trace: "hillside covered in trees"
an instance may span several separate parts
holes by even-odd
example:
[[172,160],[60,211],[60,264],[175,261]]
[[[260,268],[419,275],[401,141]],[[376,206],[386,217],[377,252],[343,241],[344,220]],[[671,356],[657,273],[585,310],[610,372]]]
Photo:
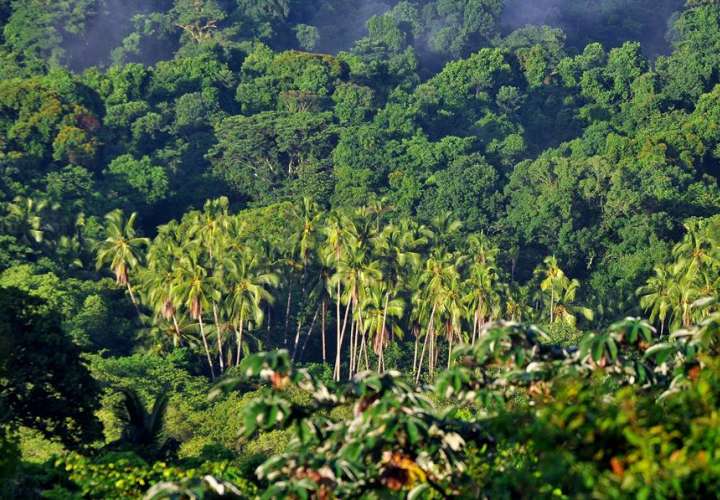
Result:
[[713,0],[0,0],[0,498],[87,498],[669,498],[715,496],[720,484],[720,3]]

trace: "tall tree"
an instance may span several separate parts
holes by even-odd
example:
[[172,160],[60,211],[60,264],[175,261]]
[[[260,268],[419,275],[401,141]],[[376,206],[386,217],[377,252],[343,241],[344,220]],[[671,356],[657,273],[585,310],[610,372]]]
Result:
[[106,238],[98,245],[96,264],[98,270],[107,264],[114,274],[118,285],[126,287],[133,304],[137,307],[138,303],[132,289],[129,277],[130,271],[139,265],[142,257],[141,250],[149,245],[149,239],[137,236],[135,228],[137,213],[132,213],[126,221],[122,210],[118,209],[108,213],[105,217],[106,224],[105,229]]
[[232,324],[236,334],[236,351],[235,364],[239,365],[241,357],[242,343],[244,327],[251,322],[257,328],[264,322],[264,316],[263,303],[273,304],[274,300],[269,288],[278,286],[280,281],[277,274],[265,270],[257,254],[250,249],[247,250],[226,260],[225,264],[228,293],[228,307]]

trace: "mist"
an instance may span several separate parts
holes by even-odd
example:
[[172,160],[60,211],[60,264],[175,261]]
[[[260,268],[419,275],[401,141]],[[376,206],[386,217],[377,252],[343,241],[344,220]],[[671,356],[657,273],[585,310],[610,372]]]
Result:
[[[501,23],[506,33],[527,25],[545,25],[562,28],[567,36],[568,47],[579,52],[589,43],[599,41],[608,48],[618,46],[629,40],[641,42],[644,52],[651,57],[669,53],[670,46],[667,40],[669,25],[675,12],[683,8],[685,0],[507,0]],[[642,23],[632,22],[631,19],[644,19]]]
[[354,43],[368,34],[367,21],[374,16],[381,15],[389,11],[391,7],[390,3],[379,0],[360,0],[352,3],[352,8],[348,9],[346,2],[337,2],[337,7],[324,9],[318,12],[308,23],[320,28],[320,39],[317,47],[317,51],[334,54],[352,48]]
[[[169,7],[169,2],[162,0],[101,0],[95,3],[94,9],[87,14],[85,29],[79,35],[66,39],[63,47],[66,53],[67,65],[76,72],[92,66],[105,66],[111,64],[111,54],[113,50],[121,46],[124,39],[134,31],[133,16],[140,14],[145,14],[155,11],[160,11]],[[158,47],[153,51],[153,56],[145,61],[139,53],[140,60],[135,61],[150,64],[172,55],[172,47]]]

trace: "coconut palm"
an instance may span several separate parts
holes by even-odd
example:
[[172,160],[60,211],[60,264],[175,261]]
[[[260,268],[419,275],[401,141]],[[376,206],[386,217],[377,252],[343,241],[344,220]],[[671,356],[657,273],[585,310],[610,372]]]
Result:
[[183,248],[183,255],[180,259],[175,276],[176,280],[173,288],[181,304],[187,309],[189,316],[199,324],[201,336],[212,378],[215,378],[214,364],[210,352],[203,317],[206,310],[210,308],[213,296],[216,292],[208,275],[207,269],[200,262],[201,251],[197,242],[191,242]]
[[580,283],[576,278],[569,281],[558,297],[555,305],[554,320],[572,327],[576,327],[578,314],[588,320],[592,320],[594,316],[593,311],[589,308],[575,304],[577,292],[580,287]]
[[555,319],[556,303],[559,297],[568,286],[570,281],[560,267],[555,256],[551,256],[544,259],[545,267],[537,271],[543,279],[540,285],[541,290],[545,293],[549,295],[549,320],[550,324],[555,323]]
[[[297,228],[294,232],[290,242],[288,259],[291,267],[296,273],[296,277],[299,283],[300,292],[300,311],[297,315],[296,322],[296,331],[293,344],[293,360],[296,355],[303,326],[304,314],[311,296],[308,292],[308,287],[312,287],[318,277],[312,275],[311,265],[316,262],[315,255],[317,251],[320,237],[320,226],[323,215],[321,210],[317,203],[309,197],[304,197],[301,205],[295,206],[291,211],[290,217],[293,227]],[[288,284],[289,291],[294,285],[291,280]],[[308,283],[309,275],[312,283]],[[289,292],[288,298],[292,297]]]
[[465,256],[442,251],[438,248],[433,251],[426,261],[418,283],[421,288],[416,302],[423,311],[431,310],[427,323],[425,340],[417,368],[416,378],[419,382],[422,363],[426,349],[428,353],[428,374],[432,380],[437,356],[435,342],[437,323],[447,325],[450,321],[452,333],[450,333],[451,338],[455,335],[458,323],[457,314],[459,310],[460,288],[461,279],[460,270],[464,264]]
[[98,245],[96,264],[98,270],[107,265],[114,274],[118,285],[126,287],[132,302],[137,307],[137,301],[130,283],[129,274],[131,270],[139,265],[141,257],[141,250],[149,245],[149,239],[137,236],[134,226],[138,215],[134,211],[126,221],[122,211],[118,209],[111,212],[105,216],[106,224],[105,230],[106,238]]
[[20,241],[26,244],[39,243],[43,241],[45,233],[49,228],[44,222],[44,213],[49,208],[49,203],[45,200],[37,200],[27,197],[18,196],[5,205],[6,213],[4,220],[5,230],[10,233],[17,235]]
[[293,236],[292,244],[296,257],[302,264],[304,268],[308,265],[319,243],[320,230],[323,214],[318,204],[312,199],[304,196],[302,205],[297,207],[291,212],[291,216],[299,230]]
[[[359,335],[363,335],[361,340],[365,341],[359,305],[367,288],[381,279],[382,275],[379,262],[370,259],[369,253],[357,242],[350,241],[339,263],[335,273],[330,279],[330,286],[335,287],[340,284],[340,289],[344,290],[343,301],[347,306],[340,337],[340,346],[343,342],[346,326],[348,307],[352,315],[350,342],[350,377],[355,373],[355,358],[363,348],[363,344],[358,347]],[[337,376],[339,376],[339,360],[336,365]]]
[[479,261],[475,261],[470,265],[468,278],[465,282],[466,293],[463,300],[466,305],[470,318],[473,330],[471,343],[474,344],[478,333],[485,323],[492,320],[493,313],[497,311],[500,302],[499,295],[496,290],[497,284],[497,276],[496,271],[493,265]]
[[368,287],[360,306],[363,318],[363,325],[368,334],[373,350],[377,357],[377,372],[385,371],[384,350],[389,344],[392,337],[402,338],[403,334],[399,321],[404,316],[404,301],[399,298],[390,299],[390,288],[386,283],[378,282]]
[[705,271],[717,263],[713,257],[717,254],[717,243],[708,230],[708,225],[705,221],[697,220],[691,220],[684,225],[686,232],[685,236],[682,241],[675,246],[673,250],[673,256],[676,260],[673,270],[673,274],[680,276],[688,283],[693,283],[702,279]]
[[249,249],[244,252],[225,261],[225,265],[228,290],[228,308],[230,313],[231,323],[236,333],[236,353],[235,364],[239,366],[241,355],[243,332],[246,325],[250,322],[257,327],[263,323],[264,317],[263,303],[273,304],[274,299],[268,287],[278,287],[280,279],[277,274],[265,271],[262,267],[258,255]]
[[649,320],[654,323],[657,319],[660,323],[660,334],[664,334],[664,328],[669,316],[672,312],[672,306],[673,286],[676,282],[675,278],[671,274],[665,266],[658,266],[654,268],[655,275],[648,279],[647,284],[639,288],[637,292],[640,297],[640,306],[646,311],[650,312]]

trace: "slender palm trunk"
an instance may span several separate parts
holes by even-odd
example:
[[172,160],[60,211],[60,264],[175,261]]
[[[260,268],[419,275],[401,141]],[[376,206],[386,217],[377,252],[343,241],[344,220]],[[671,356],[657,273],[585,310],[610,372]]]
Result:
[[428,330],[426,334],[418,364],[417,369],[415,380],[416,386],[419,382],[422,370],[422,365],[426,350],[427,349],[430,336],[430,331]]
[[306,334],[305,339],[301,347],[299,360],[301,361],[304,357],[304,353],[311,337],[312,332],[317,321],[318,316],[320,313],[321,306],[318,306],[312,320],[309,328]]
[[243,325],[244,321],[241,315],[239,326],[236,332],[236,341],[237,347],[235,364],[237,367],[240,363],[242,348]]
[[448,371],[451,367],[452,354],[454,338],[455,334],[454,330],[451,330],[450,333],[449,343],[448,354],[448,361],[447,365]]
[[434,304],[431,314],[421,354],[417,367],[416,379],[416,383],[418,385],[422,369],[422,364],[427,347],[433,330],[434,316],[436,310],[436,306]]
[[358,350],[356,354],[356,360],[355,364],[356,368],[356,373],[359,373],[361,370],[361,366],[363,358],[363,352],[365,345],[365,333],[360,331],[358,336],[359,345]]
[[355,362],[356,340],[357,333],[356,330],[356,322],[353,318],[350,328],[349,363],[349,373],[348,378],[351,379],[355,372]]
[[292,299],[292,291],[289,287],[288,292],[288,296],[287,300],[286,309],[285,323],[283,337],[283,346],[287,346],[288,337],[289,329],[290,315]]
[[[336,366],[335,364],[336,381],[340,381],[341,371],[341,358],[342,346],[345,336],[348,317],[349,312],[351,305],[351,301],[349,301],[345,311],[344,318],[342,322],[342,327],[340,327],[340,322],[338,322],[338,331],[339,335],[336,350]],[[338,320],[340,315],[339,312],[340,311],[339,302],[340,298],[339,285],[338,286]]]
[[476,337],[478,329],[479,318],[479,313],[477,310],[474,315],[473,322],[473,329],[471,345],[474,346],[476,341]]
[[216,377],[214,367],[214,363],[213,363],[208,344],[207,339],[204,328],[204,324],[202,319],[202,315],[199,315],[198,317],[201,334],[201,336],[206,354],[208,363],[211,371],[211,374],[213,381]]
[[428,367],[428,371],[429,381],[432,382],[433,378],[434,362],[435,356],[434,351],[435,347],[434,336],[435,338],[434,331],[434,327],[430,332],[429,346]]
[[334,370],[333,377],[334,380],[339,380],[339,375],[337,375],[339,372],[340,357],[341,347],[341,324],[340,291],[340,286],[339,282],[337,286],[336,309],[336,357]]
[[173,326],[174,324],[175,335],[173,339],[173,345],[175,349],[178,348],[181,341],[181,333],[177,320],[175,313],[172,316]]
[[327,303],[325,299],[323,299],[322,306],[321,331],[322,353],[322,361],[325,365],[327,360],[326,357],[326,325],[327,307]]
[[413,367],[413,376],[415,375],[417,364],[417,360],[419,341],[419,331],[415,326],[414,329],[415,339],[414,346]]
[[361,353],[362,351],[364,355],[365,365],[365,370],[368,371],[370,370],[369,358],[368,353],[368,346],[369,342],[367,340],[367,336],[365,332],[363,332],[362,334]]
[[219,320],[217,306],[215,302],[213,302],[213,313],[215,324],[217,339],[217,345],[219,364],[220,373],[222,374],[224,371],[224,360],[222,343],[222,329]]
[[130,296],[132,304],[137,307],[138,304],[135,295],[129,282],[130,281],[126,282],[126,287]]
[[[387,317],[387,313],[389,298],[389,293],[387,293],[385,298],[385,302],[383,314],[382,329],[381,327],[380,335],[379,358],[378,365],[380,365],[380,362],[383,358],[385,339],[385,329]],[[380,372],[380,369],[377,370]]]
[[296,357],[297,352],[301,334],[301,329],[302,325],[300,320],[298,320],[296,327],[296,332],[293,343],[293,348],[292,355],[291,359],[294,361]]
[[138,302],[135,296],[132,288],[128,280],[126,283],[126,287],[132,303],[136,311],[138,318],[140,318],[141,314]]
[[362,321],[362,317],[359,315],[357,322],[358,324],[358,330],[360,333],[360,345],[358,355],[358,360],[356,364],[357,372],[361,371],[360,370],[361,355],[363,355],[365,362],[365,369],[369,371],[369,361],[367,351],[367,335]]

